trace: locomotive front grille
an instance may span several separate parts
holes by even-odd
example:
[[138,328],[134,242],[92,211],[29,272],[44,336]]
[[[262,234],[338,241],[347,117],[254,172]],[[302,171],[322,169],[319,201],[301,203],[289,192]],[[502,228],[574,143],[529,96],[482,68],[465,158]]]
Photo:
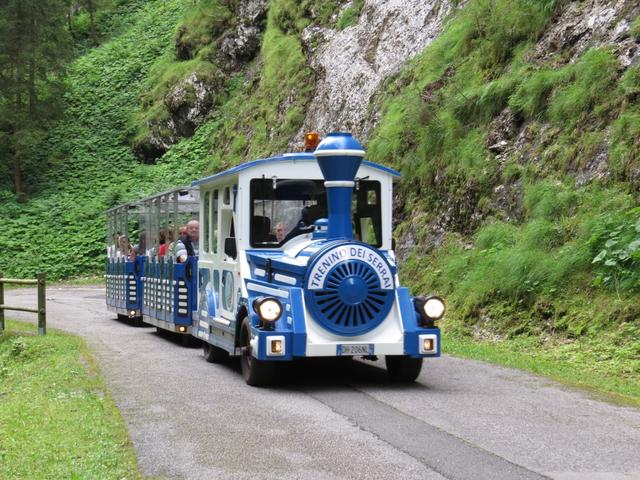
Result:
[[360,334],[370,330],[379,324],[387,315],[393,303],[393,291],[380,288],[380,283],[372,267],[363,262],[352,261],[339,264],[327,276],[324,288],[316,290],[310,290],[308,295],[314,316],[321,324],[330,330],[342,334]]

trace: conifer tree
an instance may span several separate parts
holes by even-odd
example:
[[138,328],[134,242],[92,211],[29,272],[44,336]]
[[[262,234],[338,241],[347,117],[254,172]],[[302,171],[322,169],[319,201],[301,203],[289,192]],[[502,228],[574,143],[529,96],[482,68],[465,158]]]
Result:
[[64,81],[64,67],[70,56],[69,34],[65,26],[66,0],[5,0],[0,3],[0,119],[0,152],[4,171],[13,171],[14,186],[17,196],[23,193],[23,165],[30,148],[42,134],[47,125],[59,112],[60,102]]

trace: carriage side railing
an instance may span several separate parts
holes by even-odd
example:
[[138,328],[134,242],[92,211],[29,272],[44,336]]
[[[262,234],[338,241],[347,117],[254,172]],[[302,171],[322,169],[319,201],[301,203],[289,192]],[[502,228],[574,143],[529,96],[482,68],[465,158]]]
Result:
[[[36,279],[21,279],[5,278],[0,271],[0,334],[2,334],[5,328],[5,310],[18,311],[33,313],[38,314],[38,331],[39,335],[45,335],[46,331],[46,278],[45,274],[41,272],[37,274]],[[38,293],[38,304],[37,308],[15,307],[9,306],[4,304],[4,284],[31,285],[37,285]]]

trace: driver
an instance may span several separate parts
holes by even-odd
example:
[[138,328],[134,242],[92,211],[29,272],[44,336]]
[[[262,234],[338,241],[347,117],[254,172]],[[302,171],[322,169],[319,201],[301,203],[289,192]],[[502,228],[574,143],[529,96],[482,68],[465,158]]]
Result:
[[309,233],[312,228],[309,221],[309,207],[304,207],[301,212],[301,218],[294,228],[284,237],[281,243],[285,243],[292,238],[304,233]]
[[289,231],[289,227],[286,223],[282,222],[279,222],[275,227],[275,233],[276,241],[279,243],[283,241]]

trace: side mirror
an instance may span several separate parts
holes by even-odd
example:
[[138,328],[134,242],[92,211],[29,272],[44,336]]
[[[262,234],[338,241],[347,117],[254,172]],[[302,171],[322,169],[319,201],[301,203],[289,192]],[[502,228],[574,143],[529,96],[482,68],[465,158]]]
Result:
[[224,249],[224,253],[229,257],[235,259],[237,258],[237,250],[235,237],[227,237],[226,239],[225,237]]

